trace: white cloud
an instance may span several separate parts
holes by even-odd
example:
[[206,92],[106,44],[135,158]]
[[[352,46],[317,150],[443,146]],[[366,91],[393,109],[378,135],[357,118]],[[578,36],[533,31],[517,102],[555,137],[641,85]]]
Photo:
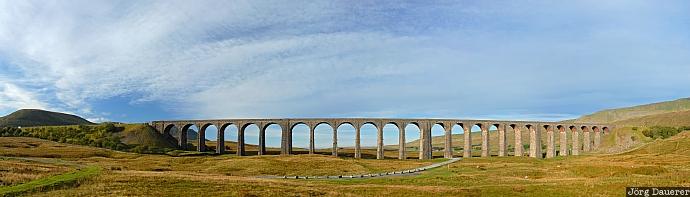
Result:
[[[633,4],[594,5],[592,1],[562,5],[539,2],[529,5],[518,3],[447,3],[442,5],[395,3],[380,5],[352,2],[304,2],[208,1],[200,2],[174,1],[119,3],[107,1],[88,1],[60,2],[28,1],[16,2],[0,1],[0,57],[10,62],[14,71],[10,79],[28,90],[33,96],[14,103],[4,101],[0,106],[8,108],[31,104],[51,105],[97,117],[91,102],[114,97],[134,94],[134,103],[156,102],[173,112],[189,118],[331,116],[364,116],[501,117],[495,114],[513,114],[517,117],[534,118],[566,117],[599,107],[638,99],[650,92],[668,97],[680,96],[690,83],[683,74],[688,72],[688,32],[678,26],[689,25],[666,20],[686,16],[682,10],[660,6]],[[620,15],[629,12],[641,13],[637,15]]]
[[5,112],[16,109],[44,109],[49,108],[47,104],[42,102],[38,99],[36,95],[17,86],[8,82],[0,80],[0,111]]

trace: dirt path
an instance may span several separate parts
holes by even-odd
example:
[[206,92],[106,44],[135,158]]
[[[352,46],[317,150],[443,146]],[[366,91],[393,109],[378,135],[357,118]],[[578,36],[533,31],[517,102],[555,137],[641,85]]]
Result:
[[351,175],[322,176],[260,176],[256,178],[279,179],[338,179],[371,178],[387,177],[398,176],[407,176],[418,175],[420,172],[439,167],[447,165],[461,160],[461,158],[454,158],[447,161],[437,163],[422,167],[409,170],[380,173],[369,174]]

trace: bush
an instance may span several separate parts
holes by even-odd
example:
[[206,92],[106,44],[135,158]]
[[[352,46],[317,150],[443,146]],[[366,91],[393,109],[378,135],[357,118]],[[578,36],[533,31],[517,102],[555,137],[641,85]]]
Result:
[[7,137],[32,137],[49,140],[57,142],[91,146],[123,151],[128,149],[129,147],[121,142],[119,137],[111,133],[120,129],[111,124],[106,124],[104,125],[94,126],[82,125],[74,127],[37,127],[18,129],[20,128],[0,128],[0,136]]
[[649,128],[642,131],[643,135],[655,139],[665,139],[675,135],[683,131],[685,129],[683,128],[666,127],[660,126],[654,126]]
[[98,126],[97,129],[100,130],[110,133],[114,133],[119,131],[119,129],[112,123],[105,123],[103,124]]
[[4,128],[0,128],[0,137],[23,137],[27,135],[27,134],[22,131],[21,129],[12,127],[2,127]]

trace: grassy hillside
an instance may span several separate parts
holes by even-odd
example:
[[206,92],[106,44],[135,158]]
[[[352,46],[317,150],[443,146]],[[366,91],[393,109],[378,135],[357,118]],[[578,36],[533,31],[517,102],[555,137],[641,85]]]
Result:
[[684,131],[668,139],[658,140],[643,146],[642,147],[626,153],[626,155],[650,154],[654,154],[663,155],[661,154],[670,155],[680,155],[690,157],[690,131]]
[[690,110],[690,98],[677,99],[678,100],[655,103],[630,107],[615,109],[611,109],[600,111],[590,115],[586,115],[571,121],[581,122],[604,123],[608,123],[628,119],[646,116],[666,113],[673,112],[685,111]]
[[116,124],[107,123],[96,125],[60,126],[24,127],[20,129],[16,128],[0,128],[0,137],[33,137],[52,141],[79,145],[83,145],[125,151],[130,151],[144,153],[163,153],[177,148],[177,141],[173,138],[169,136],[160,134],[153,128],[144,124]]
[[682,111],[678,112],[674,112],[652,115],[645,116],[639,117],[613,122],[613,124],[620,126],[641,126],[645,127],[652,126],[666,126],[675,127],[686,126],[690,126],[690,111]]
[[0,127],[13,127],[46,126],[74,125],[90,125],[94,123],[92,123],[80,117],[73,115],[55,112],[53,112],[35,109],[22,109],[0,118]]
[[153,147],[173,148],[177,147],[177,140],[172,137],[168,135],[164,135],[158,132],[152,127],[145,124],[118,124],[117,127],[123,127],[122,131],[115,134],[119,136],[122,143],[130,145],[143,145]]
[[[178,196],[202,194],[212,196],[539,196],[545,194],[559,196],[612,196],[621,195],[627,186],[689,186],[690,169],[689,162],[690,133],[686,132],[668,139],[652,141],[648,144],[622,154],[589,154],[585,156],[573,156],[550,159],[537,159],[526,157],[499,157],[466,159],[448,166],[424,172],[417,176],[405,176],[352,180],[289,180],[256,178],[262,175],[328,175],[369,173],[413,168],[433,162],[414,160],[362,160],[315,155],[238,157],[230,155],[214,156],[172,157],[161,155],[147,155],[116,153],[105,157],[86,154],[89,150],[100,151],[104,149],[62,144],[31,138],[23,138],[25,144],[12,143],[14,147],[0,149],[0,157],[18,153],[35,154],[48,151],[41,147],[53,146],[60,148],[52,151],[58,157],[62,157],[64,162],[100,167],[104,172],[77,186],[67,187],[30,194],[37,196]],[[35,169],[30,164],[18,168],[7,168],[14,174],[26,168]],[[64,170],[56,169],[36,177],[49,177]],[[15,138],[0,138],[0,144],[9,144],[6,140]],[[75,158],[73,152],[83,152],[81,156]],[[77,148],[72,152],[68,148]]]

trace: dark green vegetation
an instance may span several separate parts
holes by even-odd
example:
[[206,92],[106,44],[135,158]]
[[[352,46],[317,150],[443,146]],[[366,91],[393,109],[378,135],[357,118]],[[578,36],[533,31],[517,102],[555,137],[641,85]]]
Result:
[[35,109],[22,109],[0,118],[0,127],[19,127],[42,126],[51,126],[74,125],[90,125],[94,123],[92,123],[80,117],[73,115],[61,113],[47,111]]
[[0,128],[0,137],[31,137],[49,140],[57,142],[80,145],[84,145],[115,150],[136,152],[141,153],[165,153],[176,148],[176,142],[174,138],[160,134],[148,125],[139,124],[125,125],[117,125],[110,123],[95,125],[63,126],[31,127],[18,129],[10,127]]
[[655,139],[665,139],[675,135],[683,131],[690,130],[690,126],[680,127],[679,128],[663,126],[654,126],[645,129],[641,132],[645,135],[643,136],[649,137]]
[[582,122],[605,123],[609,123],[628,119],[641,117],[651,115],[661,114],[673,112],[687,111],[690,110],[690,98],[677,99],[678,100],[655,103],[637,106],[615,109],[611,109],[600,111],[590,115],[586,115],[579,118],[571,121]]

